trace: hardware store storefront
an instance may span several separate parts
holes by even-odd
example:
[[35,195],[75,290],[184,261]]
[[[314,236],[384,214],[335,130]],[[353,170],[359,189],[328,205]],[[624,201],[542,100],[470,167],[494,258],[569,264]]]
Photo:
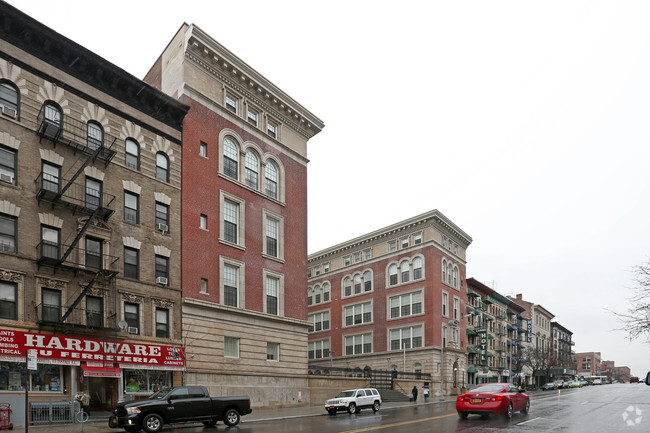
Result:
[[[113,341],[74,337],[67,335],[44,334],[5,329],[0,329],[0,395],[24,393],[26,388],[29,392],[30,400],[39,401],[55,398],[61,399],[72,398],[80,391],[89,394],[91,409],[110,410],[116,402],[145,396],[163,387],[180,384],[180,374],[173,373],[183,371],[185,366],[184,348],[175,346],[137,343],[126,341]],[[37,370],[27,371],[26,366],[28,350],[37,350]]]

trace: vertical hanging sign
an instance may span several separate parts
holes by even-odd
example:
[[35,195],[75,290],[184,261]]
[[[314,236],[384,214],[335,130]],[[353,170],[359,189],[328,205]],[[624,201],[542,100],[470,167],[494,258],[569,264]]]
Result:
[[487,365],[487,330],[488,329],[484,328],[477,329],[477,333],[479,340],[479,356],[481,365]]

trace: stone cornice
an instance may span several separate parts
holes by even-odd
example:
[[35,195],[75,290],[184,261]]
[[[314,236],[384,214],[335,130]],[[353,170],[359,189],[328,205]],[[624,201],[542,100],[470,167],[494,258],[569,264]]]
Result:
[[419,226],[423,226],[427,224],[433,223],[446,232],[451,237],[465,248],[472,242],[472,238],[464,232],[450,220],[437,210],[433,210],[428,212],[397,223],[356,238],[309,255],[308,262],[321,260],[329,256],[337,255],[347,250],[351,250],[378,240],[382,238],[390,237],[400,232],[406,231],[410,231]]
[[324,123],[312,113],[211,37],[195,25],[191,25],[187,31],[185,57],[212,74],[225,84],[270,114],[308,139],[314,136],[323,129]]

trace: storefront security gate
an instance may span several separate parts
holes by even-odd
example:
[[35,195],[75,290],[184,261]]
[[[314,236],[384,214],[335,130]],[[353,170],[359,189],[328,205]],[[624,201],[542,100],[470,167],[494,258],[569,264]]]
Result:
[[51,400],[48,402],[32,402],[30,405],[31,425],[58,423],[71,423],[75,422],[75,414],[80,411],[80,404],[76,401],[62,401],[52,402]]

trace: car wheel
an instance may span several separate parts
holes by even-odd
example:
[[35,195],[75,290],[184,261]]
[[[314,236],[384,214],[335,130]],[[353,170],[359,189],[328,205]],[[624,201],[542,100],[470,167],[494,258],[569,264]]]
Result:
[[468,413],[461,411],[462,412],[458,412],[458,415],[460,419],[467,419],[468,417]]
[[523,410],[521,411],[525,414],[528,414],[529,412],[530,403],[529,399],[526,399],[525,406]]
[[337,411],[335,410],[328,410],[329,415],[333,416],[336,415]]
[[355,414],[357,412],[357,408],[355,403],[350,403],[348,407],[348,413],[351,414]]
[[237,425],[240,421],[240,415],[238,411],[234,409],[228,409],[224,415],[224,420],[223,418],[224,423],[228,426],[233,426]]
[[378,412],[380,409],[380,403],[379,401],[375,401],[373,404],[372,408],[373,412]]
[[159,414],[152,414],[145,416],[142,423],[142,428],[148,433],[156,433],[160,431],[163,427],[163,423],[162,419]]
[[141,429],[141,427],[139,426],[125,426],[124,429],[126,432],[131,433],[138,433]]
[[513,414],[513,406],[511,402],[509,402],[505,414],[504,412],[504,416],[507,418],[505,419],[511,419]]

